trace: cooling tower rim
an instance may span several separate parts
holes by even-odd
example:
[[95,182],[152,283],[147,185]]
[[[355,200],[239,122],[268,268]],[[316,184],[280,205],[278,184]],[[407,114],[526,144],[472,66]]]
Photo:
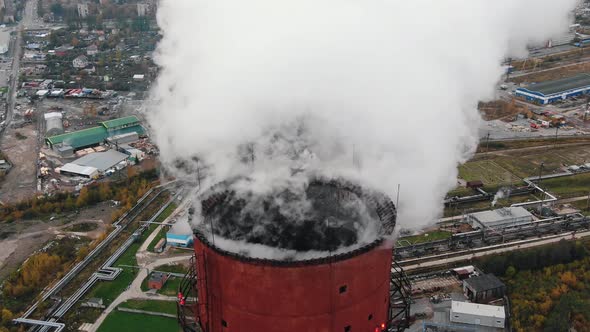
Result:
[[[381,237],[370,243],[349,251],[332,255],[309,259],[299,260],[284,260],[274,259],[256,258],[225,250],[215,245],[200,231],[196,229],[193,232],[197,240],[215,252],[223,256],[245,263],[254,265],[269,266],[280,268],[287,268],[323,265],[347,260],[359,256],[376,248],[386,242],[385,238]],[[391,249],[393,250],[393,244]]]
[[[397,210],[390,198],[382,192],[374,189],[363,186],[343,177],[330,177],[314,175],[309,178],[309,183],[321,183],[328,186],[335,186],[354,193],[377,211],[379,219],[383,227],[381,233],[384,237],[392,235],[396,224]],[[238,176],[217,183],[199,195],[201,204],[206,201],[214,202],[221,200],[232,191],[226,188],[233,182],[245,178]],[[203,214],[207,214],[206,209],[201,208]]]

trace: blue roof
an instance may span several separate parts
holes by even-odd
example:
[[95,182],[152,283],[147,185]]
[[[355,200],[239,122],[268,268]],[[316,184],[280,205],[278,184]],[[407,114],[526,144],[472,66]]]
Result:
[[166,235],[167,239],[183,240],[186,241],[191,240],[193,236],[192,234],[173,234],[169,232]]

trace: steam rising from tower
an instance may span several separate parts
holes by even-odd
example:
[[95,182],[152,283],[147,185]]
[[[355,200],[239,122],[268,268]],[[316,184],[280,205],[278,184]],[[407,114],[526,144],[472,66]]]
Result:
[[476,109],[477,102],[493,96],[495,84],[502,75],[501,60],[508,55],[524,54],[526,44],[554,35],[567,28],[569,14],[576,0],[393,0],[389,1],[373,0],[162,0],[157,17],[164,33],[155,59],[163,69],[153,93],[158,105],[148,114],[164,162],[194,177],[199,165],[207,165],[207,181],[215,183],[233,176],[246,176],[251,179],[249,189],[262,194],[289,187],[298,180],[297,174],[321,171],[324,175],[348,177],[395,197],[398,183],[402,189],[398,220],[407,227],[424,225],[440,214],[444,194],[455,185],[456,165],[469,157],[476,145],[479,119]]

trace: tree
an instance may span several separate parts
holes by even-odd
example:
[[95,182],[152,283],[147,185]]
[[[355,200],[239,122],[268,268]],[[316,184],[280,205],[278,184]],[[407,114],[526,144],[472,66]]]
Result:
[[508,279],[512,279],[516,274],[516,268],[513,266],[509,266],[506,270],[505,275]]
[[5,308],[4,307],[1,311],[1,321],[3,325],[8,325],[6,324],[13,320],[13,313],[9,310]]
[[99,185],[99,200],[101,201],[105,201],[111,198],[112,193],[110,187],[108,183],[107,183],[104,182]]
[[87,246],[84,246],[80,248],[77,253],[77,259],[80,260],[84,259],[87,256],[89,251]]
[[68,196],[65,202],[65,210],[69,211],[74,209],[76,203],[71,195],[68,195]]
[[83,187],[80,191],[79,195],[76,201],[76,206],[79,208],[87,205],[89,200],[89,196],[88,189],[87,187]]

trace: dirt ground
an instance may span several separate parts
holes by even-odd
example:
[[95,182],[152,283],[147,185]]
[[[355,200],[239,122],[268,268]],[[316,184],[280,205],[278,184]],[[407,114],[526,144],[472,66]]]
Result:
[[590,62],[586,62],[565,67],[553,69],[516,77],[509,80],[516,83],[531,82],[540,82],[559,79],[573,76],[577,74],[590,71]]
[[479,104],[478,108],[483,117],[486,121],[499,119],[503,120],[512,121],[515,117],[519,113],[528,111],[527,107],[519,104],[514,101],[510,102],[507,102],[503,100],[490,101],[492,102],[483,103],[483,102]]
[[14,202],[30,197],[35,193],[37,184],[36,179],[37,143],[38,135],[36,129],[35,124],[30,124],[22,128],[8,128],[0,143],[0,150],[7,156],[13,167],[0,184],[0,202]]
[[[63,216],[47,222],[36,220],[19,221],[8,224],[0,224],[0,281],[7,276],[32,254],[43,247],[47,242],[61,235],[71,235],[87,237],[91,239],[95,239],[103,232],[110,221],[111,215],[116,208],[111,206],[110,202],[104,202],[92,207],[81,210],[80,213]],[[97,223],[99,227],[89,232],[69,232],[65,229],[78,223]]]

